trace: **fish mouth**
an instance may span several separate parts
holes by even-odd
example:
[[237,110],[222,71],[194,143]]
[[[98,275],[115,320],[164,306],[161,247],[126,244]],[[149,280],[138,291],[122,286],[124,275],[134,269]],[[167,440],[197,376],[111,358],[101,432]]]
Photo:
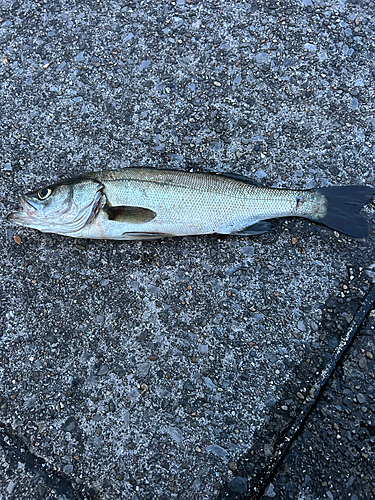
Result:
[[14,211],[7,215],[6,219],[13,222],[20,223],[25,222],[26,219],[31,216],[37,212],[37,207],[33,203],[28,201],[23,195],[19,196],[17,201],[18,203],[18,211]]

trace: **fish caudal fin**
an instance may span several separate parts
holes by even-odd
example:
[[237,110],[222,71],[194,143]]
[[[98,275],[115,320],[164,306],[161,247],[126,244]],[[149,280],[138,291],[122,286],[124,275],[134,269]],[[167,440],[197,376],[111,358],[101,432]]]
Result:
[[332,229],[355,238],[365,238],[368,234],[368,228],[367,223],[360,214],[361,208],[370,201],[375,191],[373,188],[366,186],[355,186],[346,186],[322,188],[316,190],[319,194],[324,195],[327,201],[327,212],[324,218],[318,219],[310,219],[327,226]]

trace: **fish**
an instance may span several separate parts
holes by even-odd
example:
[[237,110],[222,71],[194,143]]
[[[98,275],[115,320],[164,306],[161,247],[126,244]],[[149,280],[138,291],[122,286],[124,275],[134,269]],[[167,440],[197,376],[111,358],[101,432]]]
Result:
[[304,218],[325,225],[334,230],[355,238],[365,238],[368,234],[367,223],[360,214],[362,207],[368,203],[374,194],[374,188],[360,185],[327,187],[305,190],[263,187],[249,178],[233,174],[194,172],[149,168],[130,167],[117,170],[90,172],[20,196],[20,210],[9,214],[7,218],[11,222],[47,233],[54,233],[75,238],[126,240],[150,240],[167,237],[212,234],[249,236],[265,233],[273,229],[275,219],[290,217]]

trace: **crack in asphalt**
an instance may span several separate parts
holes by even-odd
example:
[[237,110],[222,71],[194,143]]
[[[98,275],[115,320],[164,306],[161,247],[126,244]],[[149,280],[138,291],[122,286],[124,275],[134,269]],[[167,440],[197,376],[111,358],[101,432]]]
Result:
[[24,468],[36,476],[32,481],[36,488],[42,481],[47,489],[53,490],[58,495],[63,495],[68,500],[97,500],[95,492],[75,485],[63,472],[53,469],[53,466],[46,461],[32,453],[29,449],[27,439],[21,435],[17,435],[13,429],[8,425],[0,421],[0,446],[4,451],[8,462],[17,464],[20,462],[24,464]]
[[324,390],[327,386],[329,382],[355,338],[358,331],[364,322],[375,302],[375,285],[373,285],[368,292],[357,311],[349,328],[342,340],[333,353],[332,361],[322,372],[319,378],[313,386],[315,396],[311,402],[299,414],[287,429],[281,435],[279,441],[275,446],[273,452],[273,457],[256,486],[253,487],[252,491],[245,495],[239,495],[231,492],[226,486],[222,492],[224,498],[242,498],[248,500],[260,500],[271,483],[277,472],[281,466],[291,446],[301,433],[308,419],[320,400]]

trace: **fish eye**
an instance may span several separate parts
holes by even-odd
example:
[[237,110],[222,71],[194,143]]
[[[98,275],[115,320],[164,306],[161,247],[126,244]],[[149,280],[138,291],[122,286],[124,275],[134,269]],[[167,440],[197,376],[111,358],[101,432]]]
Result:
[[37,195],[40,200],[44,200],[48,198],[51,195],[52,191],[50,188],[41,188],[37,193]]

